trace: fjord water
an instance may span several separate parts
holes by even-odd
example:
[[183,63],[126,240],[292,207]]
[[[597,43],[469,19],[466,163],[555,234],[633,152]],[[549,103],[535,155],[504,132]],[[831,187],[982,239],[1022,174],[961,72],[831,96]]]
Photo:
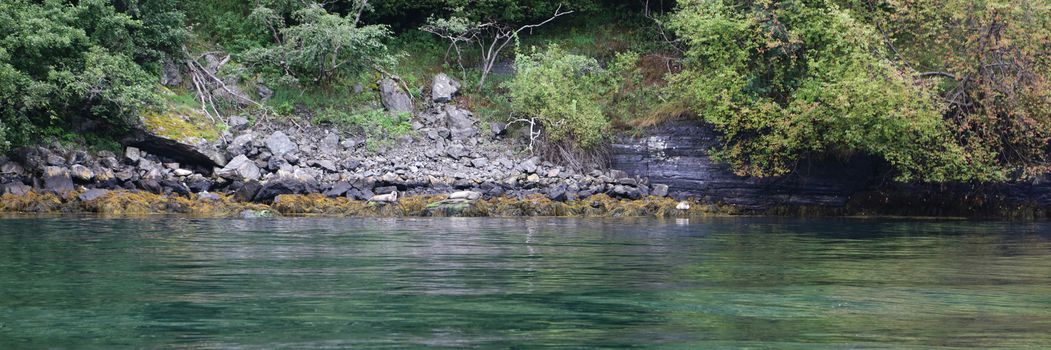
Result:
[[834,219],[725,218],[697,220],[499,219],[278,219],[254,220],[21,218],[0,220],[0,348],[446,348],[778,348],[1046,348],[1051,346],[1051,223]]

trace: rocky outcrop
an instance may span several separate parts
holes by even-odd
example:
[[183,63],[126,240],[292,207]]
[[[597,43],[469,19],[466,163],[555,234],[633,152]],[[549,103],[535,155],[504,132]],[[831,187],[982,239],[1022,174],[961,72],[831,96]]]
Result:
[[410,113],[414,111],[412,100],[408,93],[402,89],[395,79],[391,78],[383,78],[379,83],[381,102],[386,109],[392,113]]
[[438,103],[445,103],[450,101],[459,91],[461,84],[444,73],[440,73],[435,76],[432,81],[432,101]]
[[144,129],[136,129],[131,132],[129,136],[124,139],[123,143],[144,151],[178,162],[189,165],[199,167],[202,172],[210,173],[211,168],[225,166],[227,159],[214,144],[203,139],[183,140],[177,140],[159,135]]

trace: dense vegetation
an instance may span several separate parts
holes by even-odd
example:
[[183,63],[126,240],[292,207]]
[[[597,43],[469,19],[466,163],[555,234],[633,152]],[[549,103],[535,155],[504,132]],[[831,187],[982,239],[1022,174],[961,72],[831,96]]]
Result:
[[[317,3],[297,0],[222,1],[132,0],[37,1],[11,0],[0,5],[0,150],[53,137],[87,143],[100,130],[115,130],[139,123],[144,114],[161,115],[168,110],[197,110],[221,127],[227,114],[331,124],[377,135],[409,133],[407,118],[378,112],[376,80],[395,74],[412,95],[425,96],[430,76],[443,71],[458,77],[466,87],[458,101],[489,120],[518,122],[523,137],[554,160],[571,161],[578,155],[599,153],[615,129],[650,125],[670,117],[690,115],[724,133],[724,144],[712,153],[744,176],[786,175],[807,158],[867,155],[887,161],[905,181],[998,181],[1027,178],[1050,172],[1051,107],[1051,4],[1027,0],[684,0],[674,1],[449,0],[393,1],[337,0]],[[166,63],[190,73],[186,80],[167,89],[158,83]],[[500,71],[498,65],[513,66],[515,74]]]

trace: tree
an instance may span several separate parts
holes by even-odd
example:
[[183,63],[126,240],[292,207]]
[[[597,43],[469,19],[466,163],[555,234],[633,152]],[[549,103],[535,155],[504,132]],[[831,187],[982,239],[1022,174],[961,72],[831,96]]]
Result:
[[275,44],[269,47],[254,49],[245,54],[249,62],[257,66],[277,68],[289,82],[294,81],[316,85],[327,85],[342,78],[354,76],[369,70],[394,64],[395,58],[384,43],[391,33],[386,25],[358,25],[358,14],[343,16],[330,13],[320,6],[315,4],[294,12],[293,17],[298,24],[286,26],[281,16],[269,8],[259,7],[253,11],[252,18],[272,32]]
[[1003,179],[1003,174],[986,154],[969,153],[954,140],[948,124],[941,118],[944,111],[927,85],[916,83],[917,72],[894,65],[886,56],[876,29],[852,16],[850,12],[824,1],[729,1],[683,0],[668,24],[688,44],[684,71],[672,78],[671,84],[681,100],[724,135],[724,144],[712,154],[718,159],[727,162],[741,175],[774,176],[791,172],[799,160],[809,156],[863,153],[883,158],[898,171],[898,179],[931,181]]
[[518,39],[520,34],[524,32],[530,32],[562,16],[573,13],[573,11],[564,11],[560,5],[555,10],[552,16],[543,21],[516,27],[508,24],[494,21],[482,22],[473,21],[464,17],[451,17],[447,19],[430,18],[427,23],[421,30],[435,34],[450,42],[450,48],[455,50],[461,68],[463,70],[460,44],[477,43],[481,58],[482,66],[477,89],[481,92],[489,75],[499,59],[501,52],[512,42]]

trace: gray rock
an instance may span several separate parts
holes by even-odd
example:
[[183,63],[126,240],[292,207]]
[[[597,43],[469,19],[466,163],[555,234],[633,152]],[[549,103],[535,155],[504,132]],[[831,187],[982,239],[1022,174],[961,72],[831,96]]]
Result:
[[70,176],[68,169],[61,167],[48,166],[43,169],[44,187],[46,190],[58,193],[64,193],[74,191],[75,187]]
[[253,199],[256,202],[268,202],[273,201],[278,195],[293,194],[309,194],[318,192],[317,183],[312,181],[302,181],[295,179],[280,179],[275,181],[268,181],[258,192]]
[[662,184],[654,184],[651,193],[654,196],[660,197],[664,197],[668,196],[669,192],[669,188],[668,185]]
[[456,144],[446,148],[445,151],[448,156],[452,158],[459,159],[467,156],[469,152],[467,150],[463,145]]
[[241,116],[235,116],[230,117],[227,121],[228,126],[232,129],[239,129],[248,125],[249,121],[248,119]]
[[506,124],[499,122],[490,122],[489,125],[492,136],[496,137],[499,136],[505,135],[507,130],[506,128]]
[[414,110],[411,98],[407,92],[403,90],[395,80],[390,78],[384,78],[379,83],[380,92],[382,105],[391,113],[410,113]]
[[20,182],[16,182],[12,183],[4,184],[0,187],[0,194],[8,194],[18,196],[27,195],[32,189],[32,188]]
[[524,161],[519,164],[519,168],[523,171],[527,173],[534,173],[536,172],[538,167],[536,163],[536,159],[535,158],[531,158]]
[[65,165],[66,161],[66,159],[58,155],[54,154],[48,154],[46,158],[46,161],[48,165],[53,166],[61,166]]
[[19,176],[24,175],[25,173],[24,167],[20,164],[16,162],[11,161],[3,164],[0,168],[0,174],[3,174]]
[[450,138],[454,140],[464,140],[477,135],[477,130],[474,126],[474,120],[471,116],[469,111],[451,106],[447,106],[445,111],[446,119],[446,126],[450,132]]
[[109,193],[111,191],[104,189],[91,189],[87,191],[78,195],[78,199],[83,202],[88,202],[93,201],[102,197]]
[[488,165],[489,163],[488,159],[482,157],[480,158],[475,158],[471,160],[471,165],[476,168],[482,168]]
[[170,58],[163,61],[162,72],[160,81],[162,85],[168,86],[170,87],[179,85],[183,80],[179,66],[177,65]]
[[394,186],[382,186],[380,187],[376,187],[372,189],[373,193],[385,194],[387,193],[396,192],[398,187]]
[[256,164],[243,155],[239,155],[233,159],[222,169],[216,174],[219,176],[227,179],[240,181],[253,180],[258,180],[261,176],[260,171]]
[[276,131],[265,139],[265,143],[271,154],[275,156],[282,156],[288,153],[298,150],[298,146],[284,133],[280,131]]
[[272,97],[274,93],[272,89],[261,83],[257,82],[256,85],[256,92],[260,99],[260,101],[267,101]]
[[346,182],[338,182],[332,186],[327,190],[323,193],[326,197],[333,198],[340,197],[346,194],[354,188],[350,183]]
[[556,186],[558,187],[550,188],[546,193],[546,195],[550,200],[562,202],[568,200],[567,189],[563,186]]
[[77,164],[78,165],[73,165],[70,169],[70,174],[74,180],[82,183],[86,183],[91,181],[95,178],[95,174],[92,170],[85,166]]
[[205,192],[200,192],[202,193],[198,193],[198,200],[201,201],[213,202],[220,201],[221,199],[222,198],[218,195],[213,193]]
[[326,171],[334,173],[339,171],[338,167],[337,167],[333,161],[327,160],[319,160],[313,161],[308,162],[308,165],[320,168]]
[[433,78],[432,87],[432,100],[435,102],[442,103],[449,102],[458,92],[461,86],[459,82],[451,78],[444,73],[440,73]]
[[621,170],[613,169],[614,170],[610,170],[610,175],[613,179],[617,180],[630,177],[628,176],[630,175]]
[[173,174],[176,176],[180,177],[184,177],[189,176],[193,174],[193,171],[185,169],[177,169],[173,170]]
[[334,133],[328,133],[321,141],[321,145],[322,151],[328,152],[335,151],[339,150],[340,144],[340,139],[338,135]]

